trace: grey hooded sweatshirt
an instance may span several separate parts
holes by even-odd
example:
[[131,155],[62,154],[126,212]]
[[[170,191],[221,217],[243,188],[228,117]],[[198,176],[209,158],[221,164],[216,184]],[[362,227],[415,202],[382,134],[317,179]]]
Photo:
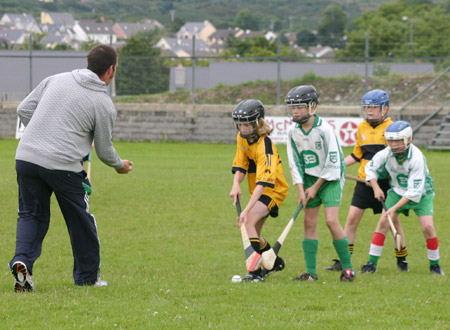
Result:
[[16,153],[16,160],[23,160],[51,170],[63,170],[75,172],[80,172],[82,168],[81,162],[91,149],[92,140],[94,141],[97,156],[106,164],[117,169],[123,167],[123,163],[111,142],[113,128],[116,116],[116,112],[113,102],[107,94],[106,84],[94,73],[87,69],[80,69],[51,76],[43,80],[19,105],[17,111],[19,118],[26,127],[25,131],[19,143]]

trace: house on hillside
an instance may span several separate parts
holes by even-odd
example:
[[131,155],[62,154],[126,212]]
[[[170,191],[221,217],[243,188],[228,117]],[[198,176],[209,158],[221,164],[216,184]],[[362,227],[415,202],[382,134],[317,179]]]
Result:
[[86,42],[91,41],[98,42],[102,44],[117,44],[117,36],[113,29],[114,24],[112,21],[98,22],[94,20],[89,19],[87,20],[82,20],[76,21],[73,30],[75,34],[75,39],[81,42]]
[[247,38],[251,38],[249,39],[259,36],[263,36],[265,35],[264,31],[259,31],[243,30],[239,30],[235,35],[235,37],[241,40],[243,40]]
[[297,33],[295,32],[286,32],[284,36],[286,37],[288,41],[290,46],[292,46],[296,43],[297,37]]
[[308,57],[319,58],[334,58],[334,51],[332,47],[319,45],[310,47],[306,53],[307,58]]
[[148,19],[144,19],[136,23],[132,23],[124,22],[114,23],[113,30],[116,34],[118,39],[128,39],[140,31],[150,31],[156,29],[156,28],[161,29],[163,28],[163,25],[156,20]]
[[230,37],[234,37],[234,36],[237,32],[242,31],[238,28],[229,28],[227,29],[219,29],[209,36],[208,39],[207,43],[208,43],[210,49],[216,54],[218,54],[225,49],[227,42]]
[[3,29],[5,30],[0,30],[0,45],[6,45],[6,48],[10,49],[15,47],[16,46],[20,47],[29,37],[30,33],[26,31],[22,30],[14,29],[16,30],[11,30]]
[[53,49],[59,45],[65,45],[74,48],[71,43],[71,41],[67,36],[63,35],[45,35],[40,41],[40,43],[44,45],[46,49]]
[[58,45],[62,45],[63,44],[71,47],[76,50],[80,50],[80,42],[75,39],[75,34],[73,30],[62,25],[56,24],[40,24],[39,27],[41,28],[42,32],[46,34],[41,40],[41,43],[45,45],[46,48],[54,48]]
[[137,24],[146,25],[154,26],[155,28],[164,29],[164,27],[159,21],[154,19],[145,18],[137,22],[139,23]]
[[41,24],[58,25],[59,25],[63,26],[67,28],[71,28],[75,25],[75,21],[72,14],[68,13],[45,12],[41,12]]
[[176,34],[178,39],[191,39],[194,35],[198,41],[200,39],[208,43],[208,37],[216,31],[215,27],[207,20],[203,22],[188,22],[183,25]]
[[[161,38],[155,46],[162,50],[163,55],[167,56],[182,57],[188,57],[192,56],[193,43],[192,39],[166,38]],[[215,55],[209,48],[206,42],[201,39],[195,38],[195,56],[213,56]]]
[[36,21],[32,15],[23,13],[24,14],[15,14],[5,13],[0,20],[0,25],[4,25],[9,27],[9,29],[14,30],[21,30],[32,33],[42,33],[42,31],[40,30]]

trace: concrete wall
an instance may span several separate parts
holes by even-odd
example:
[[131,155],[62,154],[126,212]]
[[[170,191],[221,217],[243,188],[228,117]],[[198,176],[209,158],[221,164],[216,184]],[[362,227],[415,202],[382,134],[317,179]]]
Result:
[[[195,84],[196,88],[211,88],[221,83],[228,85],[234,85],[250,81],[263,80],[273,81],[277,80],[277,62],[211,62],[208,67],[195,67]],[[365,76],[365,63],[322,63],[300,62],[286,62],[280,64],[280,75],[282,80],[287,80],[296,78],[300,78],[307,73],[313,73],[318,76],[323,77],[335,77],[351,75]],[[376,66],[385,66],[389,68],[389,73],[404,74],[430,74],[434,73],[434,64],[430,63],[369,63],[368,68],[368,73],[369,77],[373,76]],[[170,71],[170,83],[169,87],[170,91],[174,91],[178,89],[192,89],[192,67],[183,67],[185,68],[172,67]],[[180,74],[183,69],[184,84],[180,83],[176,84],[176,74]]]
[[[178,141],[216,143],[235,143],[235,133],[230,114],[235,105],[212,105],[208,104],[196,105],[170,104],[134,104],[116,103],[118,113],[115,128],[113,132],[113,139],[117,140],[138,141]],[[0,138],[14,138],[17,120],[16,113],[18,102],[3,102],[0,107]],[[320,105],[317,112],[323,117],[357,117],[361,115],[360,106],[353,106],[349,107]],[[422,146],[426,146],[435,133],[446,111],[433,120],[430,126],[425,126],[415,135],[414,144]],[[402,115],[402,119],[408,121],[414,126],[435,110],[435,108],[411,107]],[[286,116],[285,106],[266,106],[266,116]],[[398,108],[393,107],[390,111],[391,117],[396,121]]]
[[[87,61],[86,57],[88,52],[47,51],[33,51],[33,58],[31,62],[31,72],[30,65],[29,51],[0,51],[0,101],[7,100],[15,101],[23,99],[38,83],[48,76],[59,73],[71,71],[75,69],[87,67]],[[30,86],[30,77],[31,79],[31,89]]]
[[18,102],[4,102],[0,104],[0,138],[14,138],[16,130],[17,120],[16,107],[17,109]]

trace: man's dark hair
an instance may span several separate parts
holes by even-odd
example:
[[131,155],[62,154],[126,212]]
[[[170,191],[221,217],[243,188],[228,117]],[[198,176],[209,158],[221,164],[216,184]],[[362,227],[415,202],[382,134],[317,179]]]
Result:
[[95,47],[91,50],[87,56],[88,66],[87,68],[95,73],[99,76],[102,76],[108,69],[111,65],[115,66],[117,62],[117,53],[115,49],[109,46],[105,45],[100,45]]

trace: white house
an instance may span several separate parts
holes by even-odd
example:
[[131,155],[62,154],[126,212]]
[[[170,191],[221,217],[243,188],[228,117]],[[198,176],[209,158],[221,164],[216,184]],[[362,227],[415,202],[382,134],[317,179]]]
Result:
[[113,29],[114,24],[112,21],[98,22],[94,20],[80,20],[75,22],[73,29],[75,35],[75,39],[81,42],[86,42],[91,41],[98,42],[102,44],[115,44],[117,41],[117,36]]
[[12,29],[22,30],[33,33],[42,33],[39,28],[37,23],[32,15],[23,13],[24,14],[13,14],[5,13],[0,20],[0,25],[4,25],[8,26]]

